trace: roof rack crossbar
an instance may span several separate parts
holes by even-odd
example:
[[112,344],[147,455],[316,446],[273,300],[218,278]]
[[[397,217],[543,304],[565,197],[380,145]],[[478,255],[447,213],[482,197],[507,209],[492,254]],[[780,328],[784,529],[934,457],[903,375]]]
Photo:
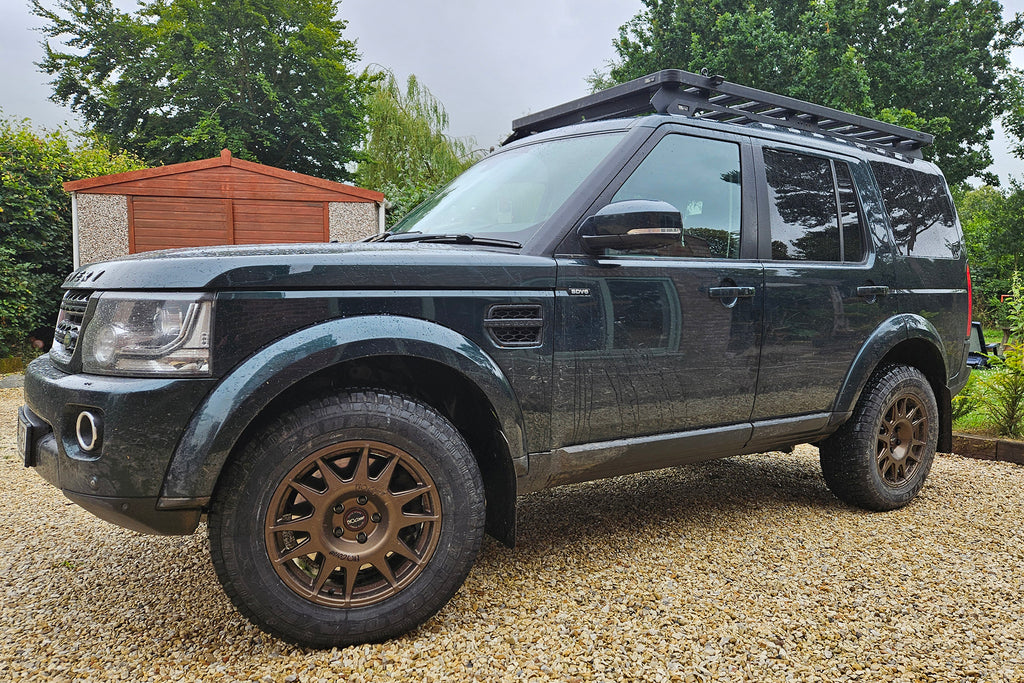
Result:
[[663,70],[597,93],[515,120],[512,134],[505,142],[510,142],[532,134],[582,122],[654,113],[671,114],[743,125],[757,123],[801,130],[847,140],[859,146],[868,146],[922,158],[921,148],[932,144],[934,137],[929,134],[773,93],[728,82],[719,76],[707,76],[679,70]]

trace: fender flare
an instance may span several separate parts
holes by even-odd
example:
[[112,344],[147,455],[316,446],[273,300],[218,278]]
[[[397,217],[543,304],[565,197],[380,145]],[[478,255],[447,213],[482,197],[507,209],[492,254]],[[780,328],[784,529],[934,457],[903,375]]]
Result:
[[525,456],[524,420],[520,404],[508,379],[491,357],[476,343],[454,330],[423,320],[397,316],[373,315],[332,320],[301,330],[278,340],[256,352],[225,375],[196,411],[175,450],[165,475],[159,508],[197,507],[206,504],[212,495],[222,468],[245,431],[268,405],[290,387],[329,367],[360,358],[385,355],[400,355],[438,362],[465,376],[485,394],[497,417],[513,460]]
[[862,346],[850,367],[834,404],[832,425],[836,426],[847,419],[852,412],[871,375],[885,357],[902,343],[915,340],[926,342],[940,357],[943,369],[947,367],[947,361],[941,337],[935,328],[927,319],[915,314],[899,314],[888,319],[876,328]]

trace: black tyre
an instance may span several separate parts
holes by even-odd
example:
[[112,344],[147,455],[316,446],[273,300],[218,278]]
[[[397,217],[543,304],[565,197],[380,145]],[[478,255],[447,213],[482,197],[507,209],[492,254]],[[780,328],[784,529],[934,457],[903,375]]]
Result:
[[849,421],[819,446],[820,462],[827,485],[838,498],[849,504],[870,510],[883,511],[904,507],[920,492],[932,465],[938,437],[938,408],[932,388],[922,373],[916,369],[905,365],[888,365],[875,371],[864,390]]
[[482,479],[470,450],[457,430],[434,410],[409,398],[378,391],[361,391],[335,396],[326,396],[285,413],[263,429],[227,464],[213,499],[208,523],[212,560],[224,589],[241,613],[267,632],[298,645],[323,648],[383,640],[405,633],[434,615],[459,589],[474,562],[484,534],[485,508]]

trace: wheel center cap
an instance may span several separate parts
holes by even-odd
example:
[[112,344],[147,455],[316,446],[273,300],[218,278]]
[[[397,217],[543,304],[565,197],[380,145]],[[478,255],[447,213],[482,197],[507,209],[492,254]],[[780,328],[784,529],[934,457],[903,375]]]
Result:
[[906,445],[912,435],[912,427],[908,424],[904,423],[900,423],[894,431],[892,442],[892,450],[893,459],[898,461],[903,459],[910,448]]
[[344,524],[347,529],[351,531],[358,531],[363,529],[367,524],[369,520],[369,516],[366,511],[360,508],[356,508],[346,512],[344,519]]

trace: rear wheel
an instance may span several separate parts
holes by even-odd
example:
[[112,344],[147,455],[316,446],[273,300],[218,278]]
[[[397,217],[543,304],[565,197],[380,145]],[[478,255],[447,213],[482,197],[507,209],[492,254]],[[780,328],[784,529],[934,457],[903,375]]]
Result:
[[327,647],[381,640],[404,633],[426,620],[444,605],[462,584],[478,552],[484,528],[484,496],[480,474],[467,444],[451,424],[431,408],[408,398],[377,391],[364,391],[319,399],[286,413],[255,437],[226,468],[210,511],[209,530],[213,562],[225,590],[240,611],[263,629],[300,646]]
[[849,421],[819,446],[821,465],[826,482],[835,495],[845,502],[862,508],[879,511],[896,509],[909,503],[922,488],[932,465],[938,437],[938,408],[932,388],[922,373],[916,369],[905,365],[889,365],[879,369],[872,375]]

